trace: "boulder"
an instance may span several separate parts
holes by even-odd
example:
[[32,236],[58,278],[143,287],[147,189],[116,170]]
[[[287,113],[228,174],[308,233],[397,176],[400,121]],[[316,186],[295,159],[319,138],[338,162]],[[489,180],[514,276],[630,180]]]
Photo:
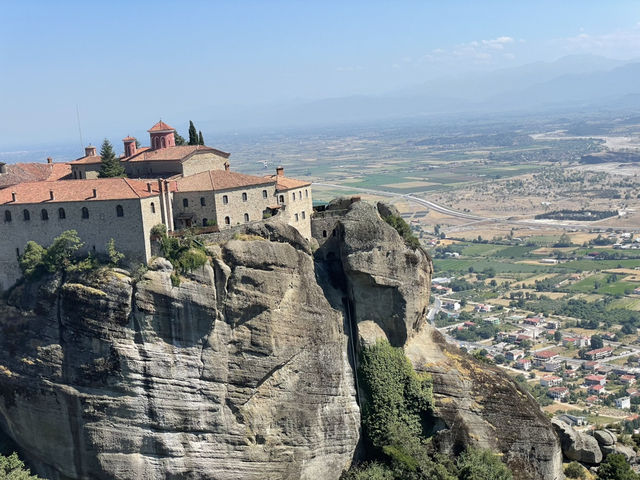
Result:
[[591,464],[598,464],[602,461],[603,455],[597,441],[594,437],[578,431],[569,425],[559,420],[553,419],[552,423],[559,437],[563,454],[570,460],[574,460],[582,463]]
[[610,446],[615,445],[617,441],[617,437],[615,433],[606,429],[601,430],[596,430],[594,433],[594,437],[597,441],[599,445],[604,446]]
[[607,446],[602,446],[602,451],[605,458],[611,454],[620,454],[624,456],[629,463],[635,463],[637,455],[633,448],[618,444]]

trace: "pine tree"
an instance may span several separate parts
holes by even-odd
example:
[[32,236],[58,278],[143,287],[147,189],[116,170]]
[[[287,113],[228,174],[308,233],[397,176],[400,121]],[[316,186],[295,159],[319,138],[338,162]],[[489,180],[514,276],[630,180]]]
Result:
[[116,157],[111,144],[107,139],[105,139],[100,150],[101,162],[101,167],[99,173],[99,178],[120,177],[124,176],[125,172],[120,162]]
[[174,132],[175,144],[177,146],[181,146],[186,145],[186,139],[176,132]]
[[189,130],[189,139],[188,144],[191,145],[198,145],[198,134],[196,129],[192,121],[190,120],[189,125],[190,123]]
[[198,144],[200,145],[204,145],[204,141],[203,136],[201,131],[199,131],[198,138]]

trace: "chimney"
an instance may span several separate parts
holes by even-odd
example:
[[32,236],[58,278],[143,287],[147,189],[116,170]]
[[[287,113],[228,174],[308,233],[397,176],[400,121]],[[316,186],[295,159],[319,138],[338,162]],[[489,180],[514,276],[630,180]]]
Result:
[[12,200],[12,202],[16,202],[16,192],[11,192]]
[[152,191],[152,184],[151,182],[147,182],[147,190],[150,194]]
[[228,162],[225,162],[224,167],[225,171],[229,171],[230,170],[230,166]]
[[95,187],[93,190],[93,198],[97,198],[97,190]]
[[87,146],[89,147],[85,147],[85,156],[97,156],[96,149],[96,147],[94,146]]
[[51,157],[47,157],[47,162],[48,164],[52,164],[53,163],[53,159]]
[[284,176],[284,167],[280,166],[279,165],[276,169],[276,175],[279,176]]
[[53,190],[50,190],[50,200],[54,200],[54,194]]
[[6,163],[0,162],[0,174],[6,174],[7,172],[7,168]]

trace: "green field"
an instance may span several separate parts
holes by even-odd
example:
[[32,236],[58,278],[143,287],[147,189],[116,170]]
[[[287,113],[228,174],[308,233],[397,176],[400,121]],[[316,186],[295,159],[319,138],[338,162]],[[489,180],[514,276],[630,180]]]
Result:
[[[593,275],[570,286],[568,290],[572,291],[586,293],[592,293],[614,295],[623,295],[634,290],[638,285],[637,283],[619,281],[608,283],[606,281],[607,275],[598,274],[600,275]],[[595,289],[596,282],[600,285]]]

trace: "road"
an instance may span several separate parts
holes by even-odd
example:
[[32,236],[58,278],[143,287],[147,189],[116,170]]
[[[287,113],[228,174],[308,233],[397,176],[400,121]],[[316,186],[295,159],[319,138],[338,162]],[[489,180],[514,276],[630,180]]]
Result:
[[438,296],[434,296],[434,304],[432,308],[428,311],[427,318],[430,323],[435,326],[434,321],[435,317],[440,310],[442,306],[442,302],[440,298]]
[[[469,220],[474,223],[485,222],[515,224],[534,227],[549,226],[567,229],[586,230],[612,228],[621,228],[618,226],[610,226],[602,224],[598,222],[572,223],[561,223],[553,221],[510,220],[509,217],[485,217],[455,210],[409,194],[404,194],[382,190],[373,189],[348,186],[328,183],[315,182],[311,185],[317,186],[371,194],[381,196],[403,198],[410,202],[416,203],[420,205],[450,216]],[[465,224],[453,228],[464,228],[470,224]],[[635,228],[633,231],[640,230]]]

